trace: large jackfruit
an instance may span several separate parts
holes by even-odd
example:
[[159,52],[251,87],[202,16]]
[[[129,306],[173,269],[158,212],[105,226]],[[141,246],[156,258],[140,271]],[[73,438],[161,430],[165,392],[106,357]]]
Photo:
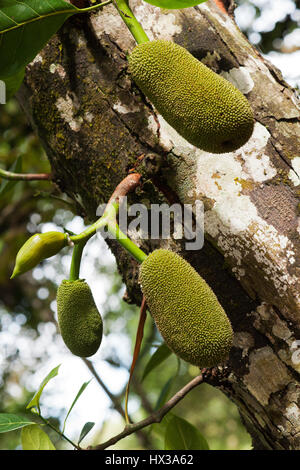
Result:
[[245,144],[252,135],[254,122],[252,110],[247,100],[241,92],[228,81],[207,67],[195,58],[184,48],[170,41],[164,40],[156,40],[140,44],[135,47],[128,59],[130,72],[135,82],[169,124],[190,143],[203,150],[214,153],[225,153],[233,151]]
[[90,287],[84,280],[80,279],[74,281],[64,280],[60,285],[57,292],[57,302],[58,322],[61,334],[64,341],[69,350],[75,355],[82,357],[88,357],[94,355],[97,351],[101,343],[103,331],[103,326],[102,319],[94,301]]
[[210,367],[215,366],[225,361],[232,346],[233,334],[230,322],[226,314],[213,291],[204,280],[189,263],[177,254],[168,250],[159,249],[152,252],[141,265],[139,277],[143,293],[152,316],[160,333],[171,350],[181,358],[189,363],[202,367]]

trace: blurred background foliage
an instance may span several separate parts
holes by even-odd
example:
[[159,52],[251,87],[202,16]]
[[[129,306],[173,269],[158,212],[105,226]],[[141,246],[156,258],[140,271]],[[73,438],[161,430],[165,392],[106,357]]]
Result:
[[[89,361],[71,357],[57,331],[55,298],[57,285],[67,276],[70,263],[70,251],[67,247],[58,255],[44,262],[32,271],[9,281],[17,251],[31,234],[40,231],[69,229],[78,232],[84,228],[84,221],[72,211],[72,203],[48,182],[17,183],[3,190],[6,182],[1,180],[0,188],[0,412],[25,414],[26,405],[40,382],[50,370],[59,363],[66,366],[48,392],[44,392],[42,403],[43,412],[56,426],[62,423],[67,410],[81,383],[94,376],[90,394],[83,395],[69,427],[69,437],[78,436],[85,421],[96,421],[96,427],[83,442],[84,446],[96,444],[119,432],[125,425],[119,409],[124,406],[124,394],[131,361],[140,309],[123,301],[124,287],[117,271],[115,261],[105,243],[96,237],[89,241],[85,250],[82,277],[86,277],[91,286],[103,318],[105,339],[100,351]],[[299,54],[300,45],[300,11],[294,0],[237,0],[236,21],[254,45],[282,70],[285,79],[295,88],[299,82],[299,67],[296,71],[294,54]],[[251,449],[251,440],[241,422],[236,406],[219,391],[205,384],[194,390],[173,411],[195,425],[206,438],[211,449]],[[197,369],[184,363],[178,368],[177,359],[172,355],[142,381],[142,375],[146,364],[161,339],[148,315],[142,349],[130,388],[129,410],[134,421],[144,418],[153,410],[171,378],[171,385],[165,398],[169,397],[197,374]],[[40,173],[51,171],[46,156],[15,98],[0,107],[0,166],[8,171],[18,158],[22,165],[22,172]],[[114,449],[164,449],[163,435],[164,421],[158,425],[118,442]],[[20,449],[20,430],[0,435],[0,449]],[[49,434],[57,449],[71,448],[68,444],[50,430]]]

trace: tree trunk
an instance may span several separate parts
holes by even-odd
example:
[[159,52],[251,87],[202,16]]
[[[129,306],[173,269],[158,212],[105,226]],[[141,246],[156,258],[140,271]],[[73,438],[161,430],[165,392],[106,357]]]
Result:
[[[209,1],[200,6],[179,11],[161,10],[138,0],[132,0],[131,7],[151,39],[168,39],[182,45],[205,64],[231,81],[246,95],[254,111],[256,123],[253,136],[243,148],[227,155],[209,154],[193,147],[168,126],[130,79],[127,69],[126,53],[133,49],[135,42],[112,5],[88,16],[71,18],[28,67],[25,82],[17,97],[45,146],[57,185],[77,202],[79,214],[95,221],[97,205],[108,200],[115,187],[137,163],[139,156],[154,153],[162,159],[162,165],[156,175],[150,174],[142,188],[131,197],[133,201],[193,203],[202,199],[205,209],[205,245],[200,251],[185,251],[184,245],[175,240],[167,242],[170,248],[180,252],[210,284],[231,319],[235,333],[235,339],[228,363],[206,378],[236,402],[247,429],[253,437],[254,447],[264,449],[300,449],[300,365],[297,357],[300,323],[300,217],[300,159],[299,155],[300,113],[295,93],[284,81],[279,71],[271,65],[250,45],[220,1]],[[141,296],[137,281],[137,263],[112,241],[111,246],[127,287],[127,301],[139,303]],[[139,244],[146,252],[154,249],[158,242],[140,240]]]

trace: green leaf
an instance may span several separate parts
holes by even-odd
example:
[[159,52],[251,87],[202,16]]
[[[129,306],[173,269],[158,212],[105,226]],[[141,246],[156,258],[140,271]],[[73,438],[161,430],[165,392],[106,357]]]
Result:
[[192,7],[202,3],[206,1],[207,0],[144,0],[148,3],[157,6],[161,8],[170,9],[181,9],[189,7]]
[[23,66],[16,74],[9,77],[2,79],[5,83],[6,87],[6,101],[7,101],[12,97],[13,97],[20,87],[23,81],[25,73],[25,69]]
[[75,404],[88,385],[92,379],[87,382],[83,383],[83,384],[79,390],[68,412],[64,421],[63,429],[63,433],[65,429],[65,425],[68,417]]
[[192,425],[187,421],[173,414],[171,419],[168,423],[165,434],[165,443],[164,450],[209,450],[208,444],[206,440],[198,430],[197,428]]
[[152,355],[145,368],[142,380],[143,381],[148,374],[155,368],[158,366],[166,359],[172,354],[172,352],[167,346],[164,342],[162,345],[158,347],[154,354]]
[[167,400],[171,387],[175,378],[173,375],[165,384],[162,389],[158,398],[157,402],[155,406],[155,411],[159,409]]
[[86,436],[94,426],[96,424],[93,422],[88,422],[83,426],[78,442],[78,446],[81,442]]
[[38,390],[35,394],[31,401],[29,403],[26,408],[27,409],[35,407],[40,411],[39,408],[39,400],[44,388],[51,379],[58,375],[58,372],[60,365],[59,365],[53,369],[52,370],[45,378],[41,383]]
[[12,431],[19,428],[32,424],[33,422],[30,420],[21,416],[15,414],[5,413],[0,413],[0,433]]
[[22,450],[56,450],[53,444],[48,436],[37,424],[34,424],[23,428],[21,434]]
[[31,0],[20,1],[18,0],[0,0],[0,62],[1,66],[0,77],[8,77],[16,74],[30,62],[45,45],[53,34],[57,31],[68,18],[79,11],[74,5],[68,3],[63,0],[53,0],[49,1]]
[[[19,181],[15,180],[6,180],[4,178],[0,186],[0,198],[3,196],[15,186]],[[20,173],[22,170],[22,156],[19,156],[15,162],[13,164],[9,170],[11,172],[16,173]]]

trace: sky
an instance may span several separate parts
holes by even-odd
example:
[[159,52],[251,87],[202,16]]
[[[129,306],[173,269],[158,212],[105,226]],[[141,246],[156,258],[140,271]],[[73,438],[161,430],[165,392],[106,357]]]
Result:
[[[236,23],[243,29],[248,28],[252,29],[249,39],[255,46],[259,41],[261,32],[266,31],[272,31],[277,21],[282,21],[289,13],[293,20],[298,22],[299,28],[294,29],[294,31],[287,35],[282,42],[284,47],[288,50],[299,48],[289,53],[284,53],[273,51],[264,56],[279,69],[280,69],[284,77],[290,85],[294,87],[297,85],[300,87],[300,9],[296,9],[295,3],[291,0],[252,0],[252,2],[245,2],[236,8],[235,13]],[[255,5],[262,9],[260,17],[255,19]]]

